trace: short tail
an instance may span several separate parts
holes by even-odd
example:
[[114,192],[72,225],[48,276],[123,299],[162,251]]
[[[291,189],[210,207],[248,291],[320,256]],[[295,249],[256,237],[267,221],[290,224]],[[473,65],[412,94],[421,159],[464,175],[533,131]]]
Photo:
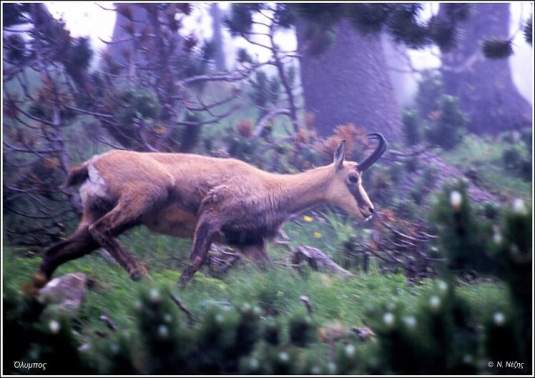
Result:
[[66,179],[63,185],[64,188],[80,185],[82,183],[88,178],[88,173],[87,162],[82,164],[74,167],[70,170]]

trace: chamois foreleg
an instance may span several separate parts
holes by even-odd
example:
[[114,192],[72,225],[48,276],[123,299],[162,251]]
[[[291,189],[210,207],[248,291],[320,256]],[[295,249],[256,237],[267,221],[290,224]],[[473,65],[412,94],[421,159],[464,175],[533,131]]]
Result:
[[148,274],[146,268],[137,262],[131,254],[119,244],[115,237],[139,223],[140,217],[146,213],[153,206],[158,202],[158,192],[145,187],[142,193],[139,187],[137,192],[124,195],[119,200],[117,204],[112,210],[97,221],[89,226],[89,232],[101,247],[105,248],[112,256],[128,273],[133,280],[138,280],[143,276]]
[[180,286],[184,288],[198,270],[199,270],[206,260],[210,246],[215,236],[219,230],[219,228],[213,217],[204,216],[199,218],[199,220],[195,230],[192,251],[190,257],[190,263],[186,269],[185,269],[180,278]]

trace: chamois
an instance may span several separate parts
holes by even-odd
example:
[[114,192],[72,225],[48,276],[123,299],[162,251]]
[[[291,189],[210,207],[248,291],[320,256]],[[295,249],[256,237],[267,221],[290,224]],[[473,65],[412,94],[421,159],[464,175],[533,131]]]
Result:
[[100,247],[105,248],[129,274],[135,281],[148,273],[117,241],[116,236],[141,223],[155,232],[181,237],[194,237],[189,265],[182,274],[180,282],[184,287],[204,262],[212,242],[224,243],[235,247],[261,264],[269,261],[265,248],[265,240],[275,236],[280,226],[292,215],[312,207],[325,203],[337,206],[352,216],[367,218],[373,215],[374,207],[362,185],[362,174],[386,152],[387,144],[382,134],[373,133],[368,136],[380,141],[374,152],[362,162],[345,161],[345,142],[340,143],[335,152],[333,163],[296,174],[277,174],[264,171],[239,160],[208,157],[194,154],[141,152],[114,150],[95,156],[69,172],[65,186],[81,185],[80,192],[83,208],[82,218],[75,232],[67,239],[51,247],[46,251],[41,265],[33,280],[35,289],[44,286],[59,265],[90,253]]

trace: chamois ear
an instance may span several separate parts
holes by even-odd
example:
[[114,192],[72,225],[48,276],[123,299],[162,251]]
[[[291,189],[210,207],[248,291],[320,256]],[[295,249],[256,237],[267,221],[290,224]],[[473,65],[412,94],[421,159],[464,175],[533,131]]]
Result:
[[346,141],[344,140],[343,139],[336,149],[335,153],[334,154],[333,160],[336,170],[342,168],[345,157],[345,145]]

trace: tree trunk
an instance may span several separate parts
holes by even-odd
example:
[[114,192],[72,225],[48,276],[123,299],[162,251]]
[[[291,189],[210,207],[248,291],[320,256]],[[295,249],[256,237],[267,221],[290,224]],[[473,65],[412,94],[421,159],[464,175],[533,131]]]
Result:
[[[383,47],[379,35],[363,35],[354,30],[347,20],[342,20],[336,26],[336,39],[326,51],[318,55],[313,55],[304,50],[300,64],[305,106],[305,110],[314,114],[316,127],[319,135],[328,136],[337,125],[351,122],[371,132],[382,132],[388,139],[396,139],[400,133],[400,113],[393,87],[388,74]],[[298,22],[296,26],[297,41],[300,48],[306,45],[304,25]]]
[[417,88],[417,77],[415,73],[411,72],[411,66],[409,63],[410,57],[408,54],[408,48],[404,45],[395,42],[392,36],[385,32],[380,34],[389,75],[397,101],[401,108],[412,105]]
[[[141,33],[144,27],[146,27],[149,23],[147,14],[145,8],[132,4],[124,4],[120,3],[116,5],[117,9],[116,16],[112,37],[112,43],[108,49],[115,63],[123,65],[129,65],[131,57],[135,49],[132,39],[132,34],[127,31],[129,27],[135,33]],[[122,14],[124,8],[128,8],[131,20]]]
[[214,43],[215,51],[215,66],[218,71],[226,71],[226,64],[224,48],[224,40],[222,30],[222,24],[223,16],[220,8],[217,2],[210,5],[210,15],[212,19],[212,27],[213,33],[212,42]]
[[[508,4],[497,4],[470,4],[470,14],[466,21],[459,23],[457,47],[448,52],[443,52],[442,57],[443,66],[442,70],[445,92],[459,98],[461,108],[470,118],[468,128],[475,133],[495,133],[506,130],[515,129],[531,125],[531,107],[527,100],[521,95],[513,82],[509,59],[489,59],[482,56],[481,43],[485,40],[491,38],[509,39],[510,13]],[[450,4],[441,4],[439,15],[444,13]]]

